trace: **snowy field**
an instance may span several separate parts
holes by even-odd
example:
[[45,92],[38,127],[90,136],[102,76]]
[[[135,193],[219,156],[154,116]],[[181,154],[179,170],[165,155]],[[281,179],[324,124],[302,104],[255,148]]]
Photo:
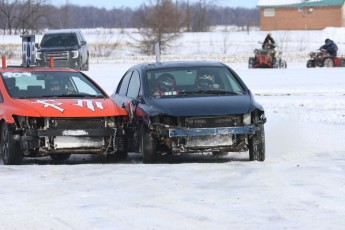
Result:
[[[320,229],[343,229],[345,224],[345,153],[345,68],[328,68],[306,69],[304,63],[288,63],[288,69],[247,69],[247,63],[227,63],[237,71],[265,108],[268,121],[266,125],[266,162],[249,162],[247,154],[233,154],[220,158],[214,158],[206,154],[194,154],[169,158],[164,163],[151,165],[142,164],[139,154],[130,153],[127,161],[107,163],[101,158],[86,156],[75,156],[66,164],[54,165],[50,158],[28,159],[20,166],[0,166],[1,229],[199,229]],[[91,63],[90,71],[86,72],[111,94],[115,88],[120,77],[131,64],[114,64]]]
[[[263,40],[266,32],[253,32],[247,36],[244,32],[233,33],[228,41],[223,33],[187,35],[175,44],[189,44],[187,51],[181,45],[174,55],[171,50],[162,58],[177,59],[189,58],[223,60],[238,73],[256,96],[256,100],[264,106],[267,118],[266,130],[266,160],[262,162],[249,162],[247,153],[234,153],[215,159],[207,154],[191,154],[167,158],[162,164],[142,165],[140,155],[131,152],[125,162],[106,162],[102,157],[88,156],[73,156],[66,164],[54,165],[50,158],[26,159],[21,166],[0,166],[0,217],[0,229],[140,229],[147,230],[218,229],[265,230],[288,229],[339,230],[345,227],[345,84],[345,68],[326,68],[306,69],[307,56],[302,55],[318,48],[327,36],[339,44],[339,53],[345,53],[345,39],[344,30],[327,29],[323,31],[273,32],[273,36],[281,43],[288,65],[288,69],[247,69],[248,55],[258,46],[257,41]],[[123,73],[133,64],[150,58],[137,58],[126,53],[121,52],[108,59],[91,59],[90,71],[84,72],[93,78],[111,95]],[[234,58],[225,58],[238,51],[244,51]],[[0,36],[4,43],[9,38]],[[228,47],[226,54],[221,53]]]

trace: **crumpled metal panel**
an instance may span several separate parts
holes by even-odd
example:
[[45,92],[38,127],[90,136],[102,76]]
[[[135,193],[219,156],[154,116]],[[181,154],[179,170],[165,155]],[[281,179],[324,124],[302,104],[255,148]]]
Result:
[[211,128],[207,128],[187,129],[181,129],[183,128],[177,129],[179,128],[173,129],[169,129],[169,137],[178,137],[199,136],[214,136],[221,135],[242,134],[254,134],[257,129],[256,127],[252,125],[253,126],[232,127],[227,127]]

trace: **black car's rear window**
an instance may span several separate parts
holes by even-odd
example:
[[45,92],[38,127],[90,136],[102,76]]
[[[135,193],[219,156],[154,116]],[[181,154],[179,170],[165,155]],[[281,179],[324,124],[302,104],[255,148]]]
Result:
[[147,71],[146,79],[150,95],[157,97],[165,97],[183,95],[194,95],[194,96],[217,93],[218,94],[242,94],[244,90],[241,84],[233,74],[226,67],[192,67],[188,68],[178,68],[154,70]]

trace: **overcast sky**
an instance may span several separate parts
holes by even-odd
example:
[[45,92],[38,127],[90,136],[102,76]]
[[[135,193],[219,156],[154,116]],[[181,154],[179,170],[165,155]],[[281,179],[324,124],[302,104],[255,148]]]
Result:
[[[83,6],[87,6],[104,7],[108,9],[124,7],[129,7],[134,8],[139,7],[143,2],[144,4],[145,0],[125,0],[127,1],[119,0],[111,0],[113,1],[105,0],[50,0],[52,4],[59,6],[63,5],[67,2],[71,4],[79,5]],[[238,7],[255,8],[257,4],[257,0],[213,0],[214,3],[225,6],[234,7]],[[190,0],[190,2],[198,2],[198,0]]]

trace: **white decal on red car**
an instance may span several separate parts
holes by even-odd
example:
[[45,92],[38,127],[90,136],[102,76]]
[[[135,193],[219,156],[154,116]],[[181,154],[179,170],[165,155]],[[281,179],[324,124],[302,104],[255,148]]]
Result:
[[95,106],[100,109],[103,110],[104,108],[102,104],[102,102],[97,102],[96,100],[96,102],[92,100],[77,100],[77,104],[74,104],[81,107],[84,107],[84,105],[82,104],[86,103],[86,107],[91,110],[94,111],[95,111]]
[[[77,100],[75,105],[81,107],[85,107],[93,111],[95,111],[95,107],[102,110],[104,109],[102,102],[96,102],[92,100]],[[63,103],[53,100],[37,100],[36,102],[32,102],[32,103],[36,103],[43,104],[43,106],[44,108],[51,107],[56,109],[61,112],[65,111],[64,110],[63,108],[59,107],[59,106],[63,105]]]
[[58,107],[62,105],[62,103],[54,100],[38,100],[35,102],[31,102],[34,103],[38,103],[43,104],[43,106],[44,108],[51,107],[56,109],[60,111],[61,112],[65,111],[64,110],[64,109],[60,107]]

